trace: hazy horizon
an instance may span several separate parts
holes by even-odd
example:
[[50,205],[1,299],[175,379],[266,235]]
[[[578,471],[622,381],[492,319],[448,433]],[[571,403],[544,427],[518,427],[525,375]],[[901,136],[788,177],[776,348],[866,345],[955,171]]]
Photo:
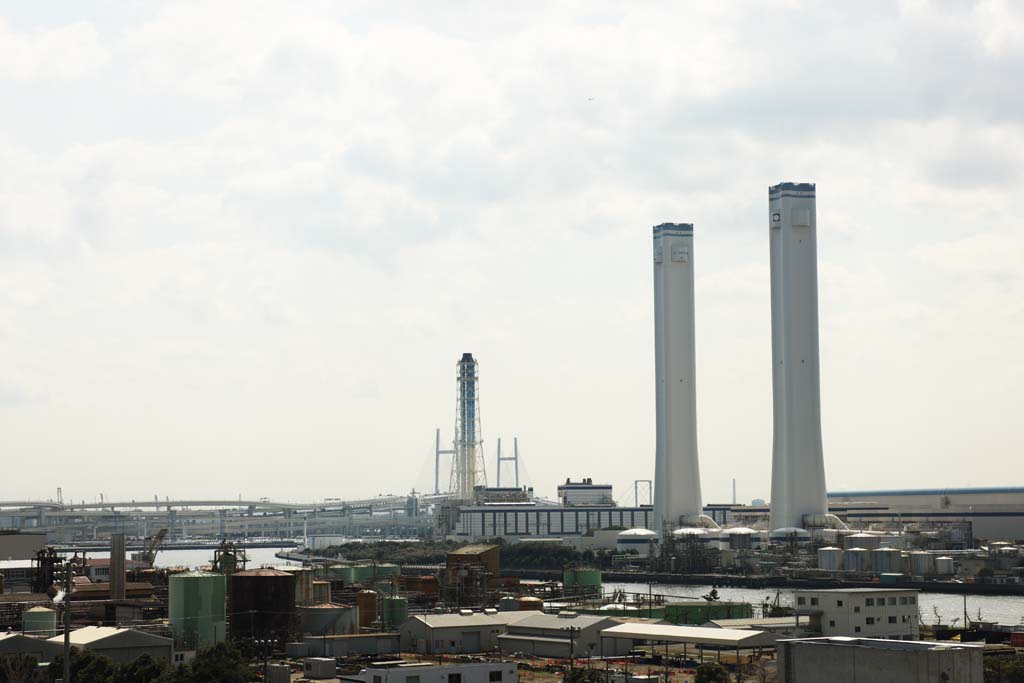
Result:
[[59,485],[66,500],[238,497],[289,500],[364,497],[432,488],[434,429],[450,442],[454,421],[456,360],[469,351],[480,361],[482,428],[492,482],[496,438],[519,438],[526,481],[547,497],[568,477],[612,483],[619,502],[632,503],[634,481],[654,476],[654,364],[651,226],[664,222],[694,222],[699,448],[704,502],[729,502],[735,477],[739,502],[769,497],[772,441],[767,186],[783,181],[816,182],[823,431],[828,490],[1021,485],[1020,387],[1024,385],[1024,89],[1024,6],[1012,2],[827,4],[781,0],[749,3],[561,3],[553,5],[222,2],[0,4],[0,254],[0,500],[52,498]]

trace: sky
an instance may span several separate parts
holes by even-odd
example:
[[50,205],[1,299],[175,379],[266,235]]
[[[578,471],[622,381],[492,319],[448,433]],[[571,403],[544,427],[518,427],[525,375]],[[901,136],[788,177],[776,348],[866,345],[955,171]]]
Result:
[[1024,268],[1024,4],[1013,2],[599,2],[154,2],[0,2],[0,500],[53,498],[61,486],[65,499],[260,496],[295,501],[431,490],[435,428],[450,442],[454,427],[455,364],[464,351],[479,359],[483,444],[492,483],[496,440],[519,437],[523,483],[550,497],[567,477],[611,483],[620,502],[634,503],[634,481],[654,476],[654,364],[651,226],[667,221],[695,223],[698,433],[704,502],[741,501],[769,497],[772,441],[767,187],[781,181],[817,182],[821,379],[826,476],[829,490],[1024,484]]

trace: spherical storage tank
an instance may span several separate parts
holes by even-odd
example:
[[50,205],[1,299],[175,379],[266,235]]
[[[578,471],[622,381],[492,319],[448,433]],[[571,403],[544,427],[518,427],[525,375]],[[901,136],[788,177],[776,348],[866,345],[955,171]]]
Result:
[[623,553],[634,551],[639,557],[649,557],[651,552],[651,545],[657,541],[657,534],[650,530],[642,528],[635,528],[620,532],[616,538],[616,548],[618,552]]
[[354,634],[359,632],[358,609],[353,605],[345,605],[330,603],[299,607],[299,614],[302,633],[316,636]]
[[228,576],[228,603],[231,615],[230,632],[235,638],[277,640],[286,641],[296,625],[295,590],[295,576],[287,572],[266,568],[237,572]]
[[408,601],[406,597],[400,596],[387,596],[382,599],[382,624],[384,629],[396,629],[406,620],[408,613]]
[[226,628],[225,611],[226,577],[222,574],[196,571],[170,575],[169,579],[168,596],[169,621],[177,647],[190,650],[211,646],[224,641]]
[[871,555],[869,550],[862,548],[850,548],[845,551],[843,560],[846,571],[855,572],[866,572],[871,570]]
[[911,574],[918,576],[930,575],[934,573],[934,556],[927,552],[921,551],[909,553]]
[[818,559],[818,567],[823,570],[832,571],[837,571],[842,569],[843,563],[843,552],[840,548],[834,547],[822,547],[817,551]]
[[900,573],[902,570],[902,553],[899,549],[893,548],[880,548],[871,551],[871,558],[874,571],[880,573]]
[[935,559],[935,573],[939,575],[948,576],[954,574],[954,561],[952,557],[943,556]]
[[774,543],[788,543],[795,542],[799,544],[809,543],[811,539],[810,533],[804,529],[796,527],[784,527],[773,530],[768,534],[769,542]]
[[22,614],[22,629],[23,633],[37,637],[44,638],[49,638],[56,635],[57,614],[55,610],[40,606],[25,610]]

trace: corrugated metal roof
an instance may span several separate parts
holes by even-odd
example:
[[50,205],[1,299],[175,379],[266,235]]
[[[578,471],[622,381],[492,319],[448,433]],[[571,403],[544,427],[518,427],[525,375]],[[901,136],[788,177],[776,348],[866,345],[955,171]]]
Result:
[[451,551],[447,554],[460,555],[476,555],[497,549],[501,546],[493,545],[477,544],[479,545],[468,545]]
[[555,629],[565,627],[586,628],[602,622],[612,623],[610,616],[582,614],[577,614],[571,617],[554,614],[547,614],[535,612],[531,616],[516,622],[516,626],[520,628]]
[[[132,629],[125,629],[114,627],[88,626],[73,630],[70,635],[70,641],[72,645],[87,645],[113,638],[121,640],[130,640],[155,643],[161,645],[172,643],[172,639]],[[51,642],[58,642],[63,643],[63,634],[47,640]]]
[[451,628],[463,626],[476,626],[505,625],[511,623],[516,623],[530,616],[536,612],[507,611],[494,614],[475,613],[471,615],[450,614],[430,615],[418,615],[411,617],[422,622],[430,628]]
[[725,629],[686,626],[649,624],[622,624],[602,631],[600,636],[652,641],[733,647],[754,647],[775,642],[775,636],[761,631],[753,630]]
[[290,573],[271,568],[260,568],[258,569],[246,570],[233,573],[229,576],[236,577],[292,577]]

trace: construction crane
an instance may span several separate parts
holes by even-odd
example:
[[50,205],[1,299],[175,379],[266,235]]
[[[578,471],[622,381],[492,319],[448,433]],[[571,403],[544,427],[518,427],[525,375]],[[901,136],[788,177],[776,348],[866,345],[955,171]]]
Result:
[[154,563],[162,543],[168,532],[168,528],[160,528],[156,534],[146,537],[144,544],[144,548],[142,552],[137,554],[137,558],[152,567]]

